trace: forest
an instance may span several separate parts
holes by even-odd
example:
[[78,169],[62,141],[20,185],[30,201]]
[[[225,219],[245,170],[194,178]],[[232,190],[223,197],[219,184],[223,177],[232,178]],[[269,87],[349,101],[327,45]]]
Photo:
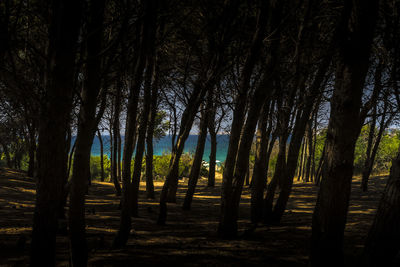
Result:
[[168,1],[164,0],[0,0],[0,266],[134,266],[158,265],[199,266],[400,266],[400,0],[386,0],[257,0],[251,1],[229,0]]

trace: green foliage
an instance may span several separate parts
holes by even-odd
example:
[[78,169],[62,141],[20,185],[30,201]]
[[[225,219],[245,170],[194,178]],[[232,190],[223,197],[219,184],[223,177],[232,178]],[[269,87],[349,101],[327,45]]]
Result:
[[[101,178],[101,167],[100,162],[101,164],[100,156],[94,156],[92,155],[90,159],[90,164],[91,178],[94,180],[100,180]],[[104,155],[103,159],[104,169],[104,174],[105,180],[109,180],[108,179],[110,176],[111,168],[111,164],[110,160],[107,155]]]
[[[395,155],[400,144],[400,130],[395,130],[390,133],[387,131],[385,131],[380,142],[374,163],[373,170],[374,173],[388,172],[391,166],[391,162]],[[368,137],[370,129],[370,125],[365,125],[362,129],[359,137],[356,143],[354,158],[354,174],[358,175],[362,172],[365,160],[366,160],[366,153],[368,142]],[[316,161],[318,162],[321,157],[326,135],[326,129],[320,132],[317,137],[316,154]],[[378,129],[375,129],[375,135],[378,133]]]

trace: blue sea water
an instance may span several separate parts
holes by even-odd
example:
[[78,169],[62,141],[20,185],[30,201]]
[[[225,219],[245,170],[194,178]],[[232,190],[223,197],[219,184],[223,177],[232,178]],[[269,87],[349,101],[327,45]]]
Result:
[[[158,141],[154,140],[153,145],[154,155],[161,155],[164,153],[171,153],[171,136],[167,135],[162,138]],[[217,135],[217,149],[216,160],[224,162],[226,157],[229,141],[229,135]],[[194,153],[196,148],[198,135],[189,135],[189,136],[185,143],[184,152]],[[104,154],[110,155],[110,136],[102,135]],[[211,148],[210,137],[211,136],[207,136],[204,153],[203,156],[203,160],[209,162],[209,156]],[[93,142],[91,153],[96,156],[100,154],[100,143],[97,134]],[[124,138],[122,135],[122,147],[124,142]],[[73,137],[71,147],[75,140]]]

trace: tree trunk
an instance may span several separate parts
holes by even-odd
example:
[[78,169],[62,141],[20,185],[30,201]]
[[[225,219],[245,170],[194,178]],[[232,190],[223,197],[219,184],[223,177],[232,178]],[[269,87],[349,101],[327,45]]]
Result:
[[99,140],[100,146],[100,159],[101,175],[101,182],[104,182],[105,178],[104,175],[105,177],[104,168],[104,161],[103,144],[102,137],[99,129],[97,132]]
[[[312,151],[312,137],[310,117],[311,114],[316,101],[321,93],[321,86],[331,61],[332,54],[328,54],[321,63],[315,77],[313,82],[310,87],[307,95],[305,95],[304,106],[302,111],[296,115],[296,119],[290,143],[285,168],[282,172],[283,173],[280,193],[274,208],[271,220],[275,223],[279,223],[284,213],[292,189],[294,177],[296,171],[301,144],[306,128],[307,124],[309,124],[308,134],[307,132],[308,140],[305,137],[305,152],[307,149],[307,144],[310,150]],[[306,182],[308,182],[307,173],[309,172],[311,161],[311,155],[309,155],[307,165],[302,169],[306,169]],[[302,163],[305,164],[305,158]],[[312,154],[309,150],[308,154]]]
[[154,47],[156,27],[156,17],[157,15],[153,10],[152,15],[154,16],[149,25],[149,42],[151,46],[147,52],[147,61],[145,77],[144,86],[144,100],[143,109],[141,115],[137,144],[136,149],[136,153],[134,163],[134,168],[132,178],[132,215],[136,217],[138,216],[138,202],[140,182],[144,149],[145,149],[146,133],[148,122],[149,114],[151,111],[151,106],[152,98],[151,94],[152,86],[152,82],[154,82],[154,78],[155,73],[154,68]]
[[325,157],[326,145],[326,137],[325,140],[323,148],[321,155],[321,157],[319,161],[317,170],[316,171],[315,185],[319,186],[322,178],[322,168],[324,161]]
[[210,160],[209,167],[208,186],[209,187],[214,187],[215,185],[215,181],[216,163],[217,143],[217,135],[215,131],[215,129],[212,133],[209,129],[210,133],[210,144],[211,146],[209,158]]
[[[239,141],[243,126],[245,116],[246,104],[248,96],[249,82],[261,48],[263,39],[266,31],[269,3],[263,2],[258,15],[256,28],[253,37],[252,43],[247,54],[245,63],[241,73],[239,87],[239,91],[237,96],[234,110],[228,149],[223,176],[221,195],[221,209],[218,230],[218,234],[223,237],[231,237],[237,235],[237,215],[239,200],[237,195],[241,190],[243,185],[240,181],[245,177],[241,177],[242,170],[238,173],[234,174],[237,162],[242,168],[243,162],[248,162],[248,155],[249,151],[247,151],[248,144],[252,142],[254,133],[253,125],[256,124],[258,117],[254,118],[255,114],[260,112],[253,111],[251,115],[255,121],[255,123],[251,120],[246,125],[246,133],[251,134],[245,137],[251,140],[244,140],[243,145],[241,143],[241,152],[246,153],[237,161],[237,157],[240,153]],[[262,88],[263,84],[258,87],[259,94],[266,88]],[[279,39],[279,34],[274,34],[278,36],[274,39]],[[272,44],[271,50],[275,52],[273,46]],[[268,69],[273,70],[270,66],[267,66]],[[254,105],[250,108],[254,110]],[[265,76],[263,79],[267,79]]]
[[221,236],[230,237],[237,236],[237,219],[241,195],[246,173],[248,169],[249,154],[253,140],[254,133],[262,107],[268,96],[269,90],[270,89],[268,80],[265,80],[256,90],[251,100],[251,104],[246,121],[242,137],[240,141],[232,183],[232,189],[231,196],[224,210],[222,210],[224,219],[219,226]]
[[217,142],[217,135],[215,127],[215,122],[216,104],[213,104],[213,94],[209,93],[208,97],[208,101],[210,102],[212,106],[208,114],[209,115],[208,122],[208,129],[210,136],[210,143],[209,168],[208,183],[208,187],[214,187],[215,185],[215,178],[216,164]]
[[119,130],[117,134],[118,138],[118,142],[117,157],[117,178],[118,182],[121,182],[122,170],[121,164],[122,148],[122,140],[120,131]]
[[271,109],[269,103],[265,103],[260,117],[258,123],[258,127],[256,135],[256,153],[253,174],[252,180],[251,195],[251,221],[253,225],[255,225],[262,220],[263,206],[263,198],[264,190],[266,186],[268,166],[267,156],[268,150],[268,142],[271,134],[267,132],[267,127],[269,120],[269,114]]
[[[201,112],[200,126],[196,149],[191,169],[189,177],[188,186],[183,205],[183,210],[190,210],[193,197],[199,176],[200,176],[200,170],[202,165],[202,161],[207,134],[207,130],[208,122],[209,117],[207,113],[209,109],[211,103],[207,103],[206,109]],[[209,94],[212,93],[210,89]]]
[[151,99],[151,109],[148,120],[149,120],[146,139],[147,152],[146,155],[146,190],[147,198],[154,199],[155,197],[153,179],[154,179],[153,174],[153,143],[154,133],[155,119],[157,114],[158,82],[158,78],[159,72],[157,64],[158,60],[156,58],[155,69],[155,79],[152,86]]
[[176,202],[176,194],[178,182],[179,168],[179,161],[184,149],[184,144],[189,134],[196,114],[202,100],[206,92],[209,87],[213,86],[214,82],[211,78],[210,80],[204,83],[204,86],[202,86],[202,82],[198,81],[189,101],[190,105],[186,107],[181,120],[181,125],[177,141],[175,147],[172,152],[171,158],[171,162],[167,176],[164,184],[162,190],[160,197],[160,211],[158,221],[157,223],[160,225],[164,225],[166,221],[167,211],[167,202]]
[[[387,98],[384,104],[384,108],[380,124],[380,128],[376,137],[375,143],[373,146],[373,142],[375,131],[376,120],[377,114],[377,103],[375,103],[373,112],[372,117],[372,122],[370,126],[370,130],[369,134],[366,154],[366,158],[363,169],[362,174],[361,188],[364,193],[368,190],[368,182],[372,169],[377,151],[384,131],[391,119],[389,119],[385,124],[385,119],[387,111],[388,106],[387,105]],[[382,90],[382,83],[381,79],[382,71],[382,66],[378,64],[375,74],[375,89]]]
[[32,177],[34,176],[35,168],[35,162],[36,142],[36,131],[34,126],[32,124],[29,128],[29,134],[28,132],[29,137],[28,154],[29,158],[27,175],[28,177]]
[[339,46],[339,54],[337,59],[335,87],[331,101],[331,110],[326,143],[326,155],[323,170],[323,176],[313,216],[310,259],[312,267],[325,265],[329,260],[329,266],[343,266],[343,238],[351,188],[355,144],[361,128],[358,122],[360,118],[360,111],[363,86],[368,69],[370,52],[378,10],[378,1],[354,1],[352,7],[350,2],[346,2],[344,8],[344,18],[340,26],[338,38]]
[[145,65],[146,57],[145,49],[148,44],[147,38],[148,32],[148,25],[152,17],[152,12],[154,12],[155,1],[146,1],[144,4],[144,12],[143,21],[141,26],[139,40],[138,55],[133,75],[133,82],[131,86],[128,102],[127,114],[125,130],[125,140],[123,152],[122,171],[122,178],[123,188],[122,186],[121,211],[120,224],[118,232],[113,242],[113,247],[117,248],[125,246],[128,239],[131,228],[132,201],[131,168],[131,160],[134,148],[134,141],[136,134],[136,127],[137,111],[140,89],[142,82],[142,78]]
[[313,140],[312,129],[312,122],[311,119],[308,123],[307,131],[308,145],[308,155],[306,167],[306,173],[305,180],[306,182],[310,182],[311,167],[312,155]]
[[400,149],[395,159],[393,159],[390,174],[381,200],[372,225],[367,238],[364,250],[364,266],[395,266],[393,261],[400,248],[400,231],[399,227],[400,215]]
[[300,157],[300,161],[297,172],[297,181],[300,181],[301,179],[302,169],[303,165],[303,161],[305,150],[305,140],[303,139],[302,141]]
[[55,266],[55,256],[58,209],[62,190],[62,182],[66,174],[65,153],[67,128],[71,110],[76,48],[81,19],[82,1],[60,1],[50,6],[50,16],[48,56],[45,91],[44,99],[42,100],[39,121],[39,135],[37,159],[38,163],[38,178],[32,236],[30,265],[35,266]]
[[117,82],[117,86],[115,87],[116,93],[115,91],[114,108],[114,112],[112,128],[113,134],[113,150],[112,155],[113,155],[111,160],[112,162],[111,166],[112,178],[116,191],[116,196],[121,196],[121,187],[119,182],[118,173],[118,152],[119,140],[118,140],[120,129],[120,116],[121,98],[122,82],[121,77],[119,77]]
[[90,176],[90,162],[91,148],[97,126],[95,121],[96,116],[97,98],[99,94],[101,85],[101,58],[99,55],[102,49],[104,12],[105,4],[105,0],[97,0],[91,2],[89,8],[89,21],[87,25],[88,36],[87,43],[87,55],[86,70],[84,84],[81,94],[82,102],[80,108],[78,122],[78,131],[76,139],[76,144],[73,171],[71,181],[70,201],[68,217],[69,221],[69,231],[71,250],[72,264],[76,266],[86,266],[88,257],[87,246],[85,234],[85,194],[87,191],[87,180]]

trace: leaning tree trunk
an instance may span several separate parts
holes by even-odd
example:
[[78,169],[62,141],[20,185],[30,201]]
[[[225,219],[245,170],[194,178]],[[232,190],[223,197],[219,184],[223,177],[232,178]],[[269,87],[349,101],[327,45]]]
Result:
[[68,217],[69,221],[69,230],[72,264],[76,266],[85,266],[87,263],[88,256],[85,232],[85,194],[87,191],[87,180],[90,176],[90,162],[91,148],[97,126],[96,123],[96,116],[97,98],[99,94],[101,85],[101,59],[99,55],[102,48],[105,0],[97,0],[90,3],[89,12],[89,21],[87,26],[87,30],[90,34],[87,40],[87,59],[84,86],[81,93],[81,98],[82,102],[80,108],[78,122],[78,131],[76,139],[76,144],[72,177],[71,180],[70,201]]
[[[275,224],[280,222],[286,208],[287,203],[291,193],[297,166],[300,149],[302,141],[308,123],[309,127],[307,134],[308,140],[304,145],[305,146],[304,150],[306,151],[308,145],[309,149],[307,164],[304,157],[303,161],[305,172],[306,182],[308,182],[309,171],[311,166],[312,150],[312,135],[311,126],[312,122],[310,117],[316,100],[318,99],[321,93],[321,86],[331,61],[332,57],[332,53],[329,52],[318,67],[318,70],[305,98],[303,110],[297,116],[290,143],[286,163],[285,170],[282,170],[283,176],[281,190],[273,211],[272,220]],[[333,41],[331,46],[333,46]]]
[[267,127],[269,120],[269,112],[271,112],[271,106],[274,104],[265,103],[259,119],[257,132],[256,135],[256,153],[253,173],[251,191],[251,221],[253,225],[255,225],[262,220],[263,206],[263,196],[265,187],[266,187],[268,163],[267,159],[268,147],[268,142],[271,134],[267,132]]
[[172,152],[170,166],[162,190],[160,197],[160,208],[159,215],[157,223],[160,225],[164,225],[166,221],[167,213],[167,202],[176,202],[176,192],[178,183],[179,167],[179,161],[184,149],[184,144],[190,132],[196,114],[202,100],[206,92],[209,87],[213,86],[214,82],[211,78],[210,80],[204,83],[206,85],[202,85],[202,82],[198,81],[189,101],[190,105],[186,108],[182,116],[180,129],[177,141],[175,146]]
[[71,111],[76,49],[81,19],[82,1],[60,1],[49,6],[50,15],[48,57],[49,57],[46,76],[45,96],[42,100],[39,119],[38,162],[38,178],[32,236],[30,265],[35,266],[55,266],[55,256],[58,209],[61,200],[63,181],[66,173],[65,166],[66,135]]
[[145,50],[148,45],[148,30],[149,24],[153,18],[152,14],[155,10],[156,4],[154,0],[152,1],[146,1],[144,4],[144,15],[140,31],[138,53],[133,75],[133,83],[131,87],[128,102],[127,114],[125,130],[125,140],[123,152],[122,171],[122,181],[123,185],[122,190],[120,223],[119,229],[113,243],[113,247],[117,248],[125,246],[128,239],[131,228],[132,200],[131,169],[131,160],[135,144],[134,141],[136,134],[136,124],[137,112],[140,89],[142,81],[146,58]]
[[[185,142],[190,132],[196,114],[202,100],[205,94],[209,87],[202,87],[200,82],[198,85],[198,89],[192,93],[192,97],[188,102],[190,106],[186,109],[187,113],[182,116],[181,122],[181,126],[182,130],[179,130],[178,138],[172,153],[170,165],[170,169],[174,171],[171,172],[171,177],[168,182],[168,187],[166,199],[166,201],[172,203],[176,203],[176,194],[178,186],[178,179],[179,161],[181,156],[183,152]],[[164,185],[167,183],[166,181]]]
[[400,215],[400,149],[395,159],[393,159],[390,174],[381,200],[372,225],[367,238],[363,254],[365,262],[364,261],[365,266],[395,266],[393,261],[400,249],[400,229],[399,227]]
[[113,156],[111,160],[112,162],[111,167],[111,171],[112,175],[111,175],[116,191],[116,196],[121,196],[121,189],[118,176],[119,175],[118,168],[118,154],[119,140],[118,140],[120,129],[120,114],[121,98],[122,82],[121,77],[119,77],[117,83],[114,101],[114,112],[112,128],[113,134],[113,150],[112,154]]
[[251,104],[244,128],[237,155],[234,173],[232,183],[232,191],[230,195],[231,196],[222,212],[224,220],[219,224],[220,234],[225,237],[233,237],[237,235],[237,222],[240,199],[247,170],[248,172],[249,155],[257,122],[263,105],[267,98],[270,90],[269,83],[269,77],[266,75],[265,79],[256,90],[251,100]]
[[344,16],[339,28],[338,40],[339,44],[339,54],[337,59],[335,87],[331,101],[331,110],[326,143],[326,154],[323,169],[323,176],[312,221],[311,252],[310,256],[311,266],[320,266],[328,264],[330,266],[343,266],[343,241],[351,188],[355,144],[360,131],[360,107],[365,78],[368,70],[370,53],[378,9],[378,0],[374,1],[354,1],[352,5],[346,1],[343,12]]
[[[233,203],[235,189],[233,184],[236,161],[239,149],[239,142],[245,118],[246,103],[248,98],[249,83],[254,67],[257,62],[260,51],[262,47],[262,41],[266,32],[268,12],[269,5],[264,1],[258,13],[257,23],[253,37],[252,43],[247,53],[246,60],[241,73],[238,94],[236,98],[230,135],[228,150],[225,162],[222,185],[221,196],[221,209],[218,229],[218,233],[220,236],[227,237],[235,236],[237,233],[236,208],[235,210],[236,203]],[[243,142],[242,150],[246,153],[247,147],[247,142]],[[248,132],[251,132],[252,123],[250,123],[247,128]],[[250,136],[246,136],[252,143],[252,139]],[[254,134],[254,129],[251,135],[252,137]],[[241,191],[241,185],[238,185]]]
[[[183,205],[183,210],[190,210],[193,197],[199,176],[200,176],[200,170],[202,165],[202,161],[207,134],[207,129],[208,121],[209,117],[207,113],[211,103],[207,103],[206,109],[201,112],[200,127],[196,149],[192,165],[189,177],[188,186]],[[212,93],[210,89],[209,93]]]
[[[385,129],[389,124],[391,120],[390,116],[385,123],[385,118],[387,114],[387,110],[388,106],[387,99],[385,99],[383,113],[381,118],[379,131],[378,131],[374,145],[373,145],[373,139],[375,132],[375,127],[377,114],[377,104],[375,103],[373,116],[368,138],[368,142],[366,156],[367,156],[365,161],[362,173],[361,188],[365,193],[368,189],[368,182],[372,169],[374,163],[375,157],[377,153],[381,139]],[[380,88],[377,90],[382,90],[381,73],[382,73],[381,66],[378,66],[375,72],[375,87]]]
[[[150,51],[147,57],[147,61],[145,77],[144,86],[144,101],[143,108],[140,121],[139,130],[134,163],[134,168],[132,178],[132,215],[136,217],[138,216],[138,203],[139,191],[143,157],[145,146],[146,136],[146,132],[151,105],[151,90],[152,82],[154,79],[154,51]],[[152,37],[149,41],[154,45],[155,31],[155,20],[154,18],[150,32],[151,30]]]

